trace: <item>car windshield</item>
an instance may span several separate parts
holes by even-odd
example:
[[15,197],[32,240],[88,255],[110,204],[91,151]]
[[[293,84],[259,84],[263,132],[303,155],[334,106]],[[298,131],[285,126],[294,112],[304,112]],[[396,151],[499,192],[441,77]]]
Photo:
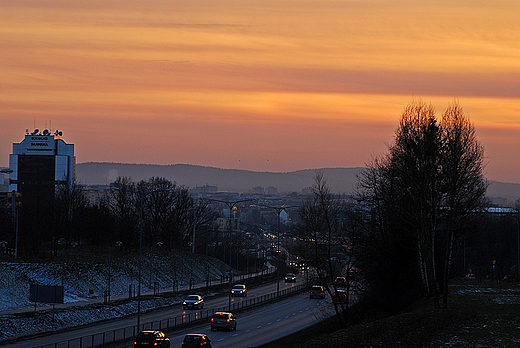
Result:
[[312,291],[322,291],[322,288],[319,286],[313,286],[312,289]]
[[241,290],[245,289],[245,285],[235,285],[234,288],[234,290]]
[[186,337],[185,335],[184,342],[200,342],[201,340],[201,336],[190,335],[187,335]]
[[190,295],[185,299],[190,300],[197,300],[199,299],[197,295]]

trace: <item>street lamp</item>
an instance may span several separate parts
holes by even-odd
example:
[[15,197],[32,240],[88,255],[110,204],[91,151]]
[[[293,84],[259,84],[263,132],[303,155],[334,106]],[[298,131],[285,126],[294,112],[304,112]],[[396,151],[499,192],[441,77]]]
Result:
[[137,331],[141,330],[140,329],[141,303],[141,286],[142,264],[142,236],[144,227],[143,204],[144,206],[145,197],[150,194],[161,192],[165,192],[174,190],[174,188],[169,188],[157,190],[145,191],[140,191],[128,190],[120,188],[116,186],[111,186],[110,189],[135,194],[139,197],[140,203],[139,243],[139,252],[138,275],[138,301],[137,324]]
[[280,257],[281,251],[280,230],[280,216],[281,212],[287,209],[292,208],[299,208],[299,206],[284,206],[278,207],[267,205],[262,204],[258,204],[258,205],[276,210],[277,214],[277,246],[276,250],[277,260],[277,296],[279,296],[280,280]]
[[253,201],[257,199],[245,199],[233,201],[227,201],[209,198],[205,198],[206,200],[218,202],[222,203],[227,205],[229,210],[229,282],[228,297],[228,301],[229,311],[231,311],[231,292],[232,284],[231,286],[232,278],[232,264],[231,259],[232,261],[231,242],[232,231],[231,224],[231,217],[232,209],[236,204],[244,202]]

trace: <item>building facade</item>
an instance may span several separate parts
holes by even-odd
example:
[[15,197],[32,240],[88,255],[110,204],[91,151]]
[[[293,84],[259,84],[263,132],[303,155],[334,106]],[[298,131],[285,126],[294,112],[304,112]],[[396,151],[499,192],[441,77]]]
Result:
[[24,196],[35,194],[37,193],[54,195],[57,185],[71,185],[74,179],[75,161],[73,144],[67,144],[62,138],[62,132],[57,131],[52,135],[48,130],[40,131],[37,129],[31,133],[27,131],[24,139],[19,143],[13,143],[13,152],[10,156],[9,163],[9,167],[14,171],[10,175],[10,180],[9,191],[15,191],[20,192]]

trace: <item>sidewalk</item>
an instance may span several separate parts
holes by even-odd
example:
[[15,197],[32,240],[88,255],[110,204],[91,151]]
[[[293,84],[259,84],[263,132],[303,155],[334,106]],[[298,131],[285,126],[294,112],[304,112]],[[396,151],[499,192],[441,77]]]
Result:
[[[52,309],[63,309],[71,307],[85,306],[95,304],[106,304],[104,296],[88,297],[78,301],[68,302],[61,304],[36,304],[36,306],[30,306],[21,308],[17,308],[0,311],[0,316],[24,313],[42,311]],[[235,283],[239,283],[244,280],[275,272],[276,268],[272,265],[268,264],[267,271],[247,274],[233,278]],[[131,297],[126,293],[110,297],[110,303],[119,300],[127,300]],[[201,283],[192,284],[191,290],[206,288],[206,282]],[[181,285],[176,288],[178,292],[189,290],[189,284]],[[168,288],[159,289],[158,294],[170,292],[174,289]],[[155,291],[149,291],[147,292],[141,292],[141,296],[153,296]],[[222,281],[213,279],[211,282],[213,285],[222,283],[220,282]],[[131,298],[137,302],[137,294]]]

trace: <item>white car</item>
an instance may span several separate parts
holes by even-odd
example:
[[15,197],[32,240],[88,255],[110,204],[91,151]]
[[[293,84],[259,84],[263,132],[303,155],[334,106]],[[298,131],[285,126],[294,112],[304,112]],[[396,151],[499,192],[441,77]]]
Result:
[[243,296],[243,297],[247,296],[247,290],[245,285],[243,284],[235,284],[231,290],[231,295],[234,296]]
[[201,295],[190,295],[184,300],[183,305],[183,309],[202,309],[204,305],[204,301]]

